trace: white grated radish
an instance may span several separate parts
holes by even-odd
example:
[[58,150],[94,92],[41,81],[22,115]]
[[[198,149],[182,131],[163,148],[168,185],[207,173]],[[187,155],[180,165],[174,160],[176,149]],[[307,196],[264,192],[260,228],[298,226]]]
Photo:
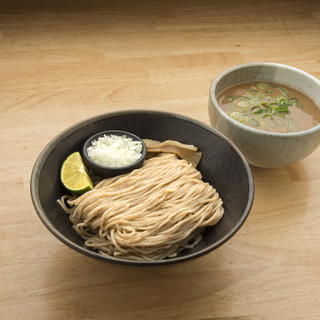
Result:
[[120,136],[112,134],[110,135],[105,135],[93,141],[91,145],[87,150],[88,155],[91,160],[101,165],[108,167],[122,167],[127,166],[137,161],[142,155],[142,143],[124,135]]

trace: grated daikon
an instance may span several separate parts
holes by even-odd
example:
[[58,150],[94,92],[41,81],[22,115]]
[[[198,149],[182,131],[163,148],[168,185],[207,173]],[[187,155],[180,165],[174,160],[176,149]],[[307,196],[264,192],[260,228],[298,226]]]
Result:
[[91,160],[101,165],[108,167],[122,167],[127,166],[137,161],[141,157],[142,153],[142,143],[124,135],[120,136],[112,134],[110,135],[105,135],[93,141],[91,145],[87,150],[88,155]]

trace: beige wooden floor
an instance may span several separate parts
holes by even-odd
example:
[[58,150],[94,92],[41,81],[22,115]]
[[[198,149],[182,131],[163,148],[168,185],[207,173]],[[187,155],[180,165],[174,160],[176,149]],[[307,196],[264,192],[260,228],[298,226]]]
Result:
[[183,264],[151,268],[134,268],[104,263],[81,255],[65,246],[50,234],[40,221],[32,207],[29,190],[30,172],[39,153],[54,136],[74,123],[92,116],[116,110],[143,109],[170,111],[189,116],[208,124],[207,103],[210,84],[221,71],[238,64],[258,61],[283,63],[305,70],[320,79],[320,0],[243,1],[233,0],[136,1],[84,0],[44,1],[1,1],[0,8],[0,175],[1,182],[0,237],[0,319],[144,319],[191,320],[320,319],[320,148],[304,160],[285,168],[268,170],[252,168],[256,185],[255,200],[251,214],[242,229],[226,244],[204,257]]

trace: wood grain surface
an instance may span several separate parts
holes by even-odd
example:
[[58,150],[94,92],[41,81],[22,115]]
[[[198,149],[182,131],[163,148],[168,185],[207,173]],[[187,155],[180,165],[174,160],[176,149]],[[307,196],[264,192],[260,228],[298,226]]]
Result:
[[223,246],[199,259],[176,265],[148,268],[130,267],[105,263],[83,256],[67,247],[50,234],[40,221],[31,203],[29,187],[31,169],[40,152],[51,139],[74,123],[95,115],[117,110],[140,109],[171,111],[188,116],[209,124],[207,105],[210,84],[221,71],[238,64],[259,61],[284,63],[301,69],[320,79],[320,0],[240,1],[236,0],[122,1],[113,0],[9,1],[0,0],[0,146],[1,209],[0,214],[0,319],[144,319],[191,320],[320,319],[320,149],[302,161],[284,168],[266,170],[252,168],[256,189],[254,204],[248,220],[236,235]]

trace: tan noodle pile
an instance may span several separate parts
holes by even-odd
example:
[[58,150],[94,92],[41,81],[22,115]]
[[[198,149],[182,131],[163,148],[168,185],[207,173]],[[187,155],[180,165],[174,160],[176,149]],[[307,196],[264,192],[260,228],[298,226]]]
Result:
[[204,227],[216,224],[222,216],[224,211],[219,195],[211,185],[202,181],[200,172],[192,164],[185,160],[179,159],[173,154],[162,154],[156,157],[146,160],[142,168],[134,170],[129,174],[103,180],[92,190],[75,199],[66,200],[71,209],[63,204],[63,199],[60,203],[68,213],[76,231],[85,239],[85,246],[93,248],[103,254],[130,260],[158,260],[173,257],[186,247],[194,246],[200,238],[199,233]]

